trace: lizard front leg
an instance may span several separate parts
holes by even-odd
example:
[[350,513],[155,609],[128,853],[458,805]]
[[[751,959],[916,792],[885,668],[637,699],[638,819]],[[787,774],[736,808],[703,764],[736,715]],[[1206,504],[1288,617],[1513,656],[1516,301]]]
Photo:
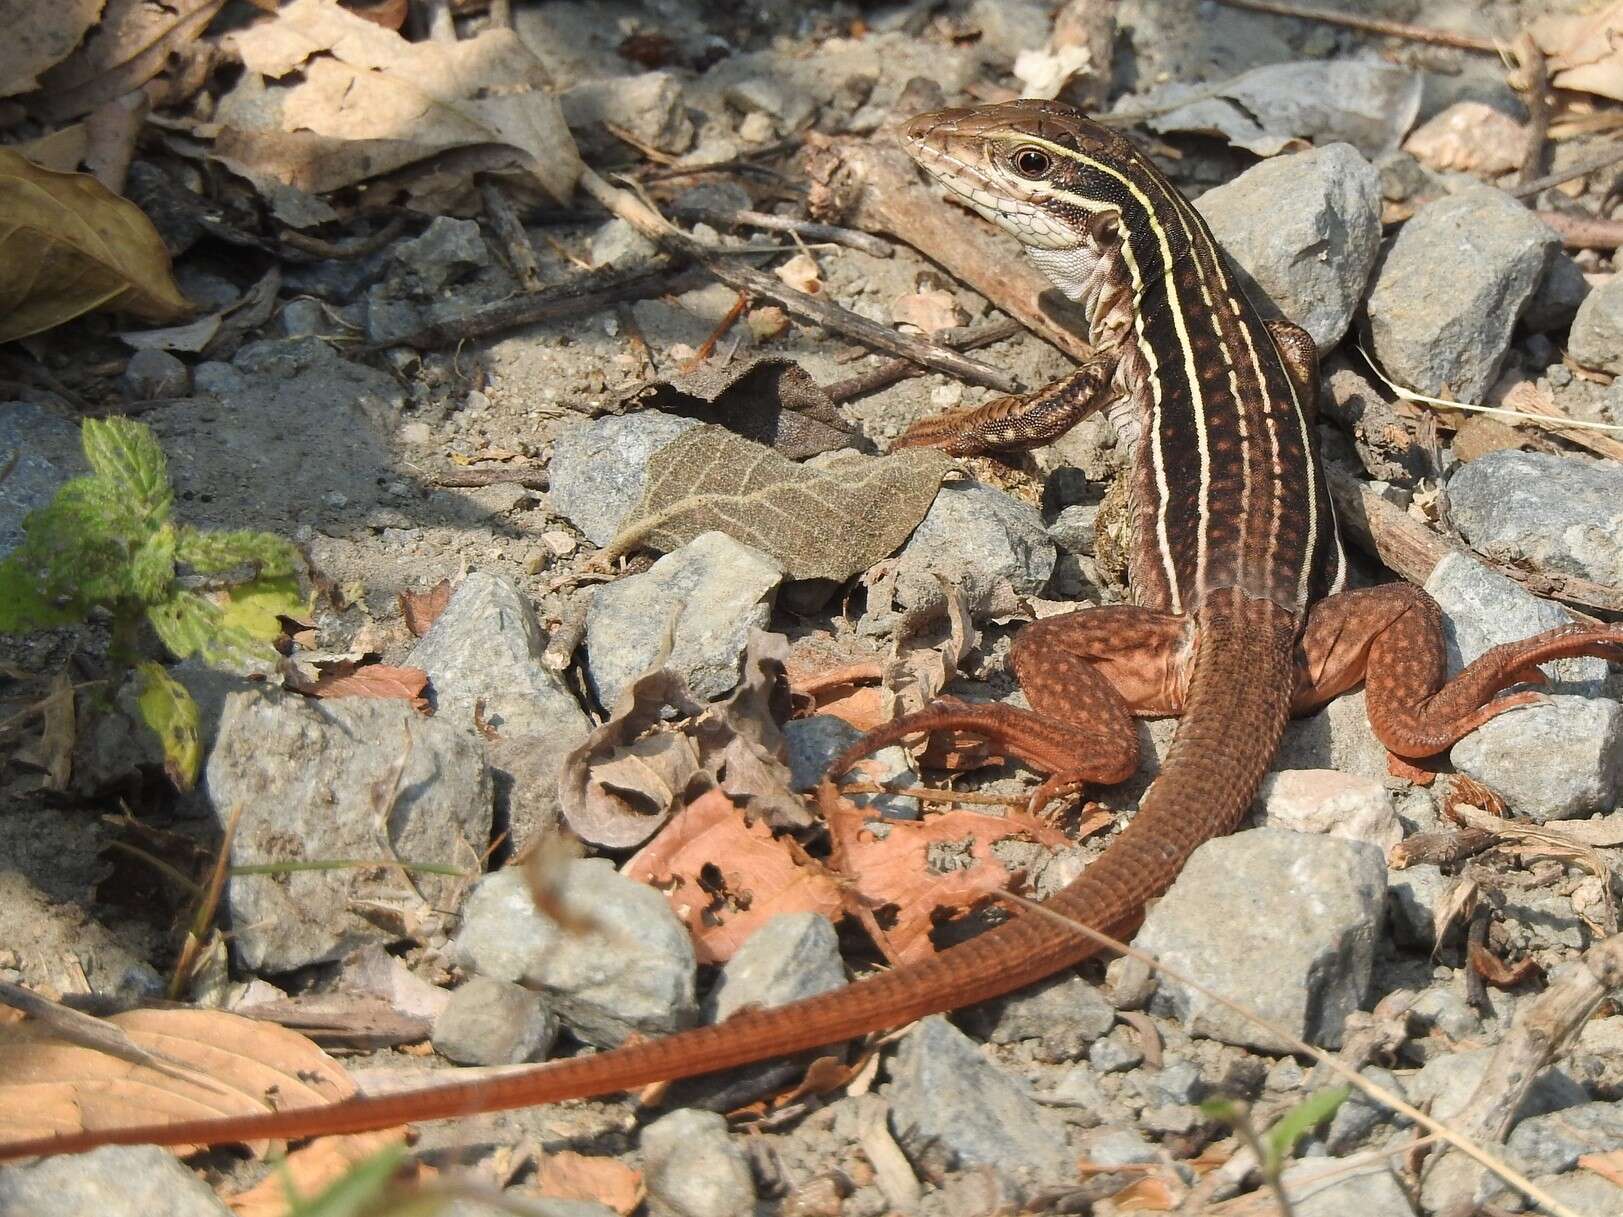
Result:
[[1376,736],[1394,755],[1414,759],[1436,755],[1498,714],[1541,700],[1542,694],[1527,691],[1498,699],[1493,696],[1506,686],[1540,679],[1536,665],[1560,658],[1592,656],[1623,663],[1623,625],[1575,625],[1550,629],[1520,642],[1493,647],[1445,683],[1445,651],[1441,611],[1431,596],[1408,584],[1391,584],[1341,593],[1313,606],[1300,646],[1300,663],[1292,711],[1306,714],[1364,679],[1370,724]]
[[866,733],[829,766],[829,774],[837,778],[865,754],[908,736],[939,729],[967,730],[987,738],[1010,755],[1049,775],[1029,800],[1032,811],[1087,784],[1112,784],[1127,779],[1138,767],[1139,749],[1134,716],[1168,716],[1181,712],[1188,622],[1181,616],[1133,606],[1107,606],[1048,618],[1025,626],[1012,645],[1011,665],[1033,709],[1025,710],[997,702],[971,703],[948,697]]
[[953,455],[977,455],[996,450],[1026,450],[1054,441],[1108,401],[1118,356],[1113,352],[1098,355],[1077,367],[1071,374],[1026,395],[1004,395],[974,406],[963,407],[918,420],[892,445],[892,450],[913,447],[938,447]]

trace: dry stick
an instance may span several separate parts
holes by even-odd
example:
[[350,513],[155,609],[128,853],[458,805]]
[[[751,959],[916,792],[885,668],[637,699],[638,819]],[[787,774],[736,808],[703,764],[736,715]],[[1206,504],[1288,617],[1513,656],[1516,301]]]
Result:
[[525,291],[534,292],[542,289],[543,281],[536,252],[512,204],[499,184],[486,178],[480,182],[479,189],[486,213],[505,252],[509,263]]
[[1547,189],[1610,167],[1623,160],[1623,143],[1617,143],[1605,152],[1587,161],[1558,170],[1538,179],[1514,187],[1508,192],[1518,199],[1529,198]]
[[639,198],[607,182],[590,169],[583,169],[579,183],[595,200],[671,254],[701,262],[712,276],[753,297],[773,300],[798,319],[842,333],[858,341],[910,359],[951,376],[1007,392],[1015,392],[1017,384],[1009,375],[937,344],[916,339],[818,297],[789,288],[777,277],[721,260],[724,251],[713,250],[680,233]]
[[[922,375],[924,371],[911,361],[899,360],[889,361],[865,373],[828,384],[824,390],[830,400],[838,404],[875,392],[899,381]],[[956,350],[973,350],[1008,339],[1024,331],[1024,325],[1012,319],[1005,319],[974,327],[954,327],[936,332],[935,339]]]
[[277,239],[284,245],[305,254],[323,258],[347,259],[366,256],[392,243],[407,228],[408,218],[397,214],[381,228],[370,236],[340,243],[325,240],[291,229],[279,229]]
[[1500,51],[1500,44],[1491,39],[1462,34],[1385,19],[1356,16],[1333,10],[1298,6],[1266,0],[1220,0],[1225,6],[1267,14],[1341,26],[1363,32],[1467,50],[1496,54]]
[[671,215],[688,223],[702,222],[721,227],[740,226],[772,231],[789,232],[809,241],[820,241],[846,246],[877,257],[886,258],[893,256],[894,249],[891,244],[870,234],[853,229],[747,209],[728,209],[699,206],[682,206],[671,209]]
[[1561,237],[1564,247],[1570,249],[1614,250],[1623,245],[1623,222],[1595,217],[1574,216],[1550,210],[1536,210],[1533,214]]
[[[1130,957],[1270,1033],[1297,1055],[1306,1055],[1383,1106],[1406,1117],[1465,1154],[1556,1217],[1581,1217],[1526,1177],[1473,1143],[1467,1136],[1445,1126],[1333,1056],[1290,1034],[1287,1030],[1146,953],[1084,923],[1004,889],[995,894],[1022,908],[1027,914],[1045,916],[1111,951]],[[1589,1011],[1607,996],[1607,986],[1614,988],[1623,982],[1623,934],[1594,947],[1583,956],[1594,978],[1593,986],[1582,986],[1587,1000],[1591,988],[1601,989]]]
[[1524,186],[1538,178],[1544,146],[1547,138],[1551,114],[1548,71],[1545,56],[1530,33],[1524,31],[1515,41],[1514,51],[1518,66],[1511,78],[1512,86],[1520,92],[1529,114],[1523,162],[1518,174],[1518,185]]
[[517,484],[531,490],[544,491],[550,487],[547,472],[528,470],[490,470],[452,469],[431,472],[427,478],[433,485],[444,488],[479,488],[503,484]]

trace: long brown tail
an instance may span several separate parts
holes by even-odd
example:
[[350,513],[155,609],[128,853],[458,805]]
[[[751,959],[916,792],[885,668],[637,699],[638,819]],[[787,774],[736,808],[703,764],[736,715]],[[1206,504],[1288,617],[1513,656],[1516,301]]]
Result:
[[[725,1022],[504,1077],[250,1116],[98,1130],[0,1146],[0,1159],[82,1151],[105,1144],[205,1144],[360,1132],[401,1124],[607,1094],[661,1081],[699,1075],[821,1046],[1011,992],[1078,962],[1097,951],[1092,942],[1050,918],[1025,914],[925,961],[787,1006],[741,1012]],[[1282,608],[1235,594],[1217,596],[1197,614],[1197,642],[1183,720],[1167,760],[1129,827],[1085,873],[1047,902],[1049,907],[1109,933],[1126,933],[1139,918],[1146,902],[1166,889],[1198,845],[1237,826],[1273,759],[1289,710],[1295,618]]]

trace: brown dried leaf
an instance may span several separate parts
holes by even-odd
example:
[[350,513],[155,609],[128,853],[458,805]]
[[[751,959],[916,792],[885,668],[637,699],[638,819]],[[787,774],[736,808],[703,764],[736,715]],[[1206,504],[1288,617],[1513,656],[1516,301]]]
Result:
[[346,659],[324,669],[314,682],[297,686],[300,692],[319,698],[361,697],[406,700],[419,712],[428,713],[429,704],[424,692],[428,682],[427,674],[423,669],[376,664],[360,665]]
[[590,1157],[566,1149],[547,1154],[537,1166],[534,1190],[542,1196],[559,1199],[593,1201],[607,1206],[626,1217],[642,1203],[645,1192],[641,1173],[611,1157]]
[[1559,88],[1590,93],[1623,101],[1623,3],[1614,3],[1591,13],[1571,16],[1555,15],[1543,17],[1532,24],[1529,31],[1545,55],[1552,84]]
[[166,1061],[183,1063],[197,1072],[196,1082],[63,1042],[35,1023],[0,1028],[0,1143],[124,1125],[254,1113],[266,1110],[329,1104],[351,1096],[356,1089],[345,1071],[309,1040],[275,1025],[219,1011],[167,1009],[130,1011],[110,1018],[136,1045]]
[[226,1194],[222,1199],[238,1217],[288,1217],[296,1210],[289,1192],[290,1184],[296,1195],[308,1197],[316,1195],[345,1175],[357,1164],[392,1146],[404,1144],[407,1131],[403,1128],[354,1135],[321,1137],[287,1154],[279,1169],[246,1190]]
[[169,255],[151,222],[134,204],[113,194],[88,175],[59,173],[37,167],[9,149],[0,148],[0,343],[36,333],[96,309],[114,309],[158,321],[176,320],[192,310],[172,279]]
[[1499,988],[1512,988],[1539,972],[1539,966],[1533,958],[1525,957],[1513,965],[1501,960],[1485,947],[1473,941],[1468,946],[1468,959],[1473,970],[1487,983]]
[[[972,911],[1015,882],[1013,876],[991,850],[994,842],[1019,836],[1056,849],[1070,843],[1062,832],[1023,814],[996,816],[956,810],[915,822],[895,820],[876,821],[841,800],[829,825],[835,848],[832,861],[848,876],[847,908],[860,919],[891,963],[897,966],[933,955],[936,949],[930,935],[934,926]],[[885,928],[879,923],[882,911],[891,922]]]
[[716,425],[703,425],[682,434],[651,456],[644,495],[621,532],[599,556],[606,560],[642,546],[669,552],[705,532],[717,529],[778,559],[790,579],[821,578],[843,581],[898,549],[923,517],[953,461],[932,449],[911,449],[877,458],[854,454],[838,457],[819,467],[802,466]]
[[1581,1155],[1577,1160],[1577,1165],[1600,1175],[1623,1190],[1623,1149]]
[[843,898],[834,878],[785,839],[775,838],[763,823],[749,820],[720,790],[711,790],[684,808],[623,869],[629,877],[665,890],[675,910],[690,930],[700,963],[725,963],[754,931],[778,914],[810,911],[838,921]]
[[222,0],[167,0],[162,5],[144,0],[109,0],[96,28],[75,53],[41,77],[41,89],[26,100],[30,108],[47,121],[57,123],[81,116],[138,88],[161,73],[172,54],[195,44],[222,5]]
[[892,320],[897,324],[909,324],[928,334],[966,323],[968,319],[952,294],[944,290],[937,289],[905,294],[896,298],[891,307]]
[[1145,1175],[1111,1196],[1111,1202],[1117,1212],[1169,1212],[1177,1208],[1182,1194],[1182,1189],[1175,1190],[1167,1180],[1158,1176]]
[[[348,149],[317,145],[306,150],[325,159],[322,190],[364,181],[450,150],[492,145],[519,150],[529,172],[555,200],[568,200],[582,164],[542,64],[511,29],[488,29],[468,40],[411,42],[342,8],[335,0],[295,0],[234,39],[247,68],[270,78],[290,77],[288,84],[277,86],[280,131],[353,143]],[[229,154],[246,165],[274,171],[239,141]],[[304,172],[282,177],[288,184],[311,190]],[[347,163],[331,164],[334,154]]]
[[66,59],[100,16],[105,0],[63,0],[59,3],[41,4],[34,0],[5,0],[0,5],[0,14],[9,35],[0,46],[0,97],[9,97],[32,89],[38,84],[36,76]]
[[407,626],[414,637],[422,637],[435,622],[448,604],[452,591],[449,579],[442,578],[434,587],[425,592],[401,591],[397,598],[400,610]]
[[820,269],[815,259],[810,254],[801,253],[783,263],[775,272],[778,278],[791,288],[812,295],[818,294],[821,290]]

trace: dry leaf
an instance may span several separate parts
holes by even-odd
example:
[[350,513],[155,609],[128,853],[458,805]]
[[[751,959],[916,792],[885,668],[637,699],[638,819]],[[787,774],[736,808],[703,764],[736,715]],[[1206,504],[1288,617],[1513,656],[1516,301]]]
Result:
[[1600,1175],[1623,1190],[1623,1148],[1600,1153],[1583,1154],[1577,1160],[1577,1165]]
[[251,1188],[223,1196],[225,1202],[238,1217],[288,1217],[295,1210],[289,1192],[289,1184],[298,1196],[309,1197],[316,1195],[345,1175],[357,1164],[392,1146],[405,1144],[405,1128],[345,1136],[321,1137],[287,1154],[276,1171],[267,1175]]
[[9,36],[0,46],[0,97],[9,97],[36,88],[38,75],[66,59],[100,16],[105,0],[61,0],[45,5],[35,0],[2,0],[0,10]]
[[1559,88],[1585,92],[1623,101],[1623,3],[1615,3],[1586,15],[1546,16],[1533,23],[1529,31],[1545,55],[1552,84]]
[[169,256],[151,222],[134,204],[111,193],[89,175],[59,173],[37,167],[8,149],[0,148],[0,343],[46,330],[96,308],[114,309],[158,321],[174,320],[192,311],[172,279]]
[[645,1191],[640,1173],[616,1159],[605,1157],[591,1157],[567,1150],[559,1150],[546,1155],[537,1166],[534,1190],[542,1196],[558,1199],[592,1201],[605,1205],[626,1217],[642,1203]]
[[[290,77],[289,83],[271,88],[278,100],[280,133],[351,142],[350,148],[307,141],[296,157],[325,159],[319,191],[357,183],[454,149],[493,145],[519,151],[523,166],[557,201],[566,201],[573,191],[581,162],[542,64],[511,29],[488,29],[468,40],[413,42],[345,10],[333,0],[294,0],[270,17],[235,36],[235,43],[247,68],[270,78]],[[265,162],[244,141],[235,141],[227,154],[250,167],[273,171],[286,183],[310,190],[307,174]],[[296,150],[284,140],[277,151],[285,157]]]
[[41,89],[26,100],[31,110],[50,122],[57,123],[86,114],[135,90],[163,71],[172,54],[198,46],[201,35],[222,5],[222,0],[166,0],[162,4],[141,0],[108,0],[98,25],[73,55],[41,76]]
[[709,791],[679,812],[623,869],[627,876],[665,891],[677,914],[690,929],[699,963],[725,963],[755,930],[779,913],[815,912],[834,922],[841,916],[842,896],[834,878],[785,839],[775,837],[764,824],[751,821],[719,789]]
[[891,309],[892,320],[898,325],[909,324],[928,334],[967,323],[968,318],[952,294],[942,289],[904,294],[893,302]]
[[1436,171],[1461,171],[1493,176],[1518,168],[1522,161],[1527,137],[1521,124],[1498,109],[1481,102],[1463,101],[1449,106],[1415,130],[1403,144],[1403,148],[1423,164]]
[[859,917],[889,961],[896,966],[931,956],[937,950],[930,937],[933,927],[974,910],[1014,882],[1013,876],[991,850],[994,842],[1017,836],[1057,849],[1070,844],[1063,833],[1025,815],[994,816],[964,811],[951,811],[916,822],[895,820],[876,821],[841,800],[839,813],[828,824],[836,847],[832,860],[848,877],[847,908]]
[[1175,1190],[1163,1177],[1145,1175],[1111,1196],[1111,1202],[1116,1212],[1169,1212],[1177,1208],[1182,1194],[1182,1189]]
[[1474,942],[1468,944],[1468,960],[1473,970],[1487,983],[1503,989],[1513,987],[1525,981],[1540,971],[1538,963],[1530,957],[1525,957],[1514,964],[1507,964],[1482,945]]
[[197,1071],[196,1082],[60,1041],[34,1023],[0,1029],[0,1143],[125,1125],[255,1113],[266,1110],[327,1104],[350,1097],[356,1089],[345,1071],[307,1039],[275,1025],[219,1011],[167,1009],[130,1011],[110,1018],[137,1046],[167,1061],[183,1063]]
[[357,665],[350,661],[342,661],[323,671],[314,683],[299,688],[300,692],[319,698],[359,697],[406,700],[419,712],[427,713],[430,707],[424,692],[428,682],[427,674],[423,669],[379,664]]
[[810,295],[818,294],[821,290],[820,270],[816,261],[810,254],[800,253],[791,258],[778,267],[775,273],[787,286]]
[[796,464],[719,426],[703,425],[683,433],[651,456],[644,494],[625,526],[599,557],[605,560],[641,546],[670,552],[707,531],[719,530],[779,560],[789,579],[824,578],[843,582],[898,549],[924,516],[953,461],[932,449],[909,449],[880,458],[845,454],[816,467]]
[[448,604],[452,591],[449,579],[442,578],[434,587],[425,592],[401,591],[397,598],[403,618],[412,635],[419,638],[426,634]]

